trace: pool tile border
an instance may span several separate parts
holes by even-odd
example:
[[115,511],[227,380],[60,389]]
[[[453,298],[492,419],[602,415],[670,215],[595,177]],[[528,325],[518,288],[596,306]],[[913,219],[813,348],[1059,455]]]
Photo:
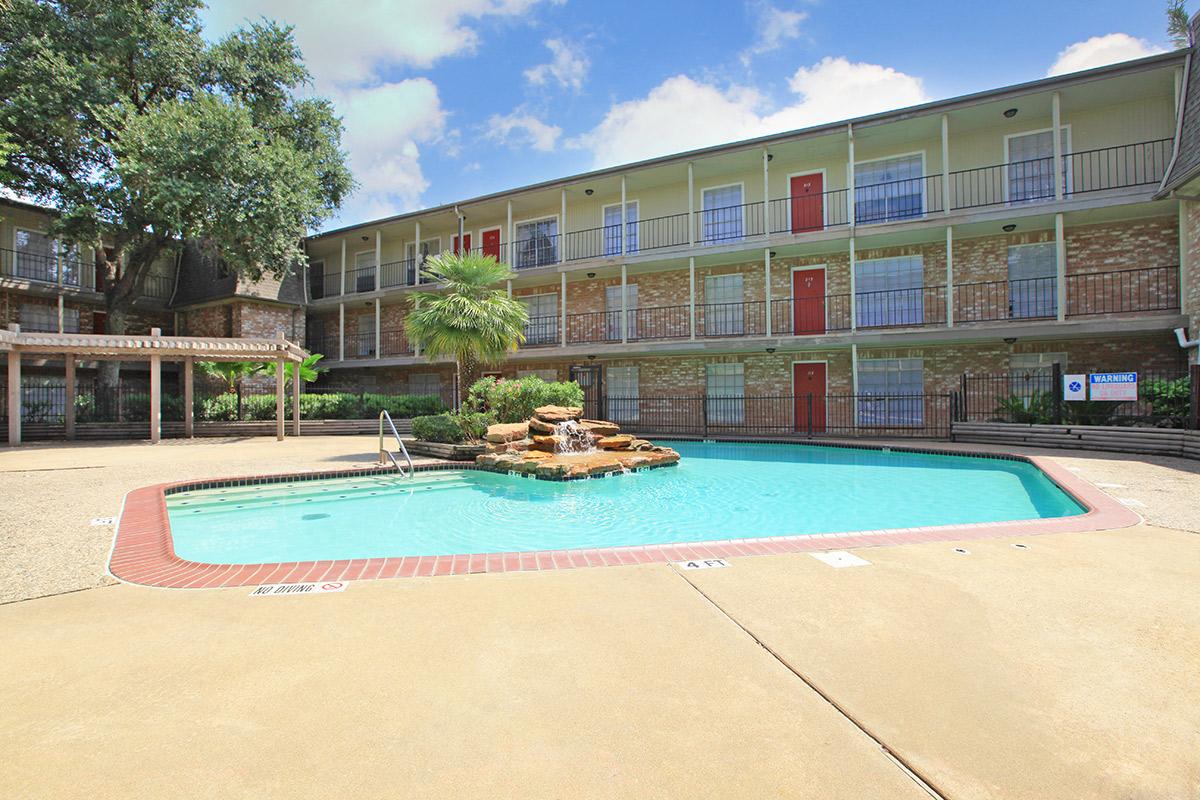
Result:
[[[109,573],[123,582],[156,587],[199,589],[236,587],[275,583],[295,583],[425,577],[486,573],[554,570],[780,554],[918,543],[1103,530],[1127,527],[1142,521],[1139,515],[1096,487],[1047,458],[1007,453],[967,452],[925,447],[824,442],[813,442],[817,446],[979,457],[1032,463],[1088,510],[1082,514],[1061,518],[738,539],[592,549],[537,551],[247,564],[212,564],[181,559],[174,552],[166,503],[167,495],[189,490],[391,474],[396,471],[390,466],[172,482],[141,487],[128,493],[121,513],[108,566]],[[416,471],[479,470],[474,463],[438,461],[415,466]],[[784,444],[809,444],[756,439],[712,441]],[[680,436],[674,441],[703,441]]]

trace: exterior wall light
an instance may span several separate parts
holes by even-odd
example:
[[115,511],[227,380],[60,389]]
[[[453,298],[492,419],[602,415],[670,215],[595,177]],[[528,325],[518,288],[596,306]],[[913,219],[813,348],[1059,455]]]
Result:
[[776,348],[774,347],[769,347],[765,349],[768,354],[770,354],[776,352]]
[[1003,112],[1003,116],[1007,118],[1015,117],[1018,112],[1018,108],[1009,108]]
[[593,272],[588,272],[587,274],[586,272],[586,277],[591,278],[595,278],[597,273]]
[[1001,227],[1004,232],[1011,232],[1015,230],[1017,226],[1010,223]]
[[585,195],[590,196],[594,195],[594,190],[590,188],[586,189],[585,190]]

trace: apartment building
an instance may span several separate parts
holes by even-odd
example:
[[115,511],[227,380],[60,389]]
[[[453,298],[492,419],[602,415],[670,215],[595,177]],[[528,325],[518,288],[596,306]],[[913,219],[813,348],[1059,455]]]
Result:
[[530,310],[525,344],[495,372],[580,380],[609,398],[801,396],[807,394],[938,393],[955,389],[963,372],[996,372],[1057,363],[1068,370],[1178,369],[1184,357],[1171,330],[1186,323],[1180,249],[1183,200],[1158,191],[1173,158],[1185,82],[1186,53],[1179,52],[861,118],[602,170],[323,233],[308,240],[307,346],[325,354],[331,382],[395,391],[427,391],[454,381],[451,366],[425,359],[406,339],[402,324],[424,257],[442,250],[475,250],[509,263],[516,274],[506,288]]

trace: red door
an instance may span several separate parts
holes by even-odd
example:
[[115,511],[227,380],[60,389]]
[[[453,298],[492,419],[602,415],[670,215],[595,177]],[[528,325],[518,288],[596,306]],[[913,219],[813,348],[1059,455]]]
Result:
[[791,212],[792,232],[797,233],[824,229],[823,196],[823,174],[817,173],[804,175],[793,176],[790,181]]
[[795,427],[798,432],[808,432],[810,420],[809,411],[811,406],[811,433],[823,433],[826,428],[826,363],[794,363],[793,368],[793,389],[795,408]]
[[501,260],[500,249],[501,251],[501,232],[498,227],[497,229],[487,230],[482,233],[482,250],[484,254],[493,257],[497,262]]
[[826,332],[825,269],[815,269],[800,269],[793,271],[793,335],[803,335],[822,334]]
[[[465,251],[469,252],[471,248],[471,233],[465,233],[463,239],[465,244],[464,249]],[[456,254],[460,254],[460,244],[458,235],[453,235],[453,252]]]

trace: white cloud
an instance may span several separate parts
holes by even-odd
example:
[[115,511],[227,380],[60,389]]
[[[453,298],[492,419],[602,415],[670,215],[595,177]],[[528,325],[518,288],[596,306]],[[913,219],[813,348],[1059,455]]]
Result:
[[524,75],[529,83],[539,86],[543,86],[554,80],[560,87],[578,92],[582,87],[591,63],[579,44],[567,42],[561,39],[550,39],[543,42],[552,54],[552,61],[538,65],[524,71]]
[[350,154],[351,167],[360,187],[341,213],[343,218],[351,219],[385,215],[418,206],[421,195],[429,185],[420,166],[420,149],[422,145],[441,141],[446,135],[446,112],[442,107],[436,86],[426,78],[415,78],[373,87],[337,92],[333,98],[339,111],[344,115],[346,128],[344,143]]
[[323,91],[331,84],[359,84],[376,82],[389,67],[403,66],[427,68],[443,57],[474,51],[480,42],[480,33],[473,25],[486,17],[518,18],[541,0],[358,0],[349,4],[341,0],[223,0],[214,0],[203,16],[211,34],[219,35],[261,16],[294,25],[296,40],[318,85]]
[[538,151],[549,152],[554,150],[563,130],[557,126],[548,124],[531,115],[518,110],[508,115],[492,115],[487,122],[488,129],[485,138],[504,144],[515,145],[527,145]]
[[752,137],[774,133],[925,102],[929,99],[920,79],[883,66],[828,57],[811,66],[798,68],[788,83],[795,97],[779,107],[756,89],[738,85],[722,87],[681,75],[673,76],[652,89],[646,97],[614,104],[594,130],[568,141],[568,146],[591,150],[596,168]]
[[754,57],[779,49],[786,41],[798,38],[801,33],[801,25],[807,18],[807,13],[782,9],[765,2],[758,2],[751,7],[756,19],[756,42],[740,54],[742,64],[748,66]]
[[1095,37],[1072,44],[1060,52],[1047,73],[1048,77],[1084,70],[1161,53],[1165,50],[1146,41],[1123,33],[1114,33]]

